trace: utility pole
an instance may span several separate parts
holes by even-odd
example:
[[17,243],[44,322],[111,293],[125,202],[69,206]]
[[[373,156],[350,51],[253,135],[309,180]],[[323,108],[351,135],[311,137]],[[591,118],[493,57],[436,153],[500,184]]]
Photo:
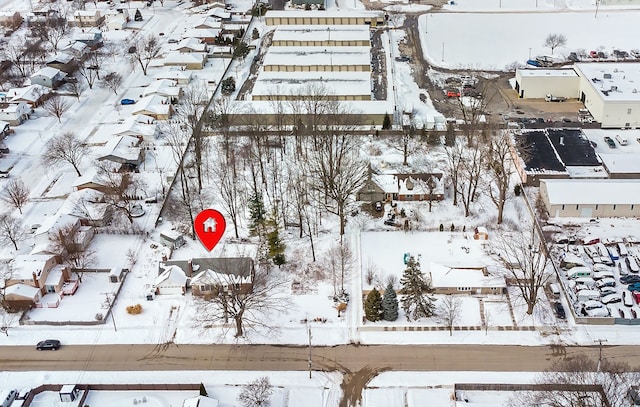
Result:
[[600,0],[596,0],[596,6],[594,18],[597,18],[598,11],[600,2]]
[[113,293],[106,292],[102,294],[104,294],[105,295],[106,301],[109,307],[109,312],[111,315],[111,317],[114,329],[117,333],[117,329],[113,310],[113,304],[114,302],[109,295]]
[[594,340],[594,342],[597,342],[599,347],[599,356],[598,360],[597,371],[600,372],[601,370],[601,364],[603,359],[602,356],[602,343],[608,341],[605,339],[597,339],[599,340]]
[[311,336],[311,331],[309,323],[307,318],[308,341],[308,350],[309,352],[308,357],[308,361],[309,379],[313,378],[312,377],[312,355],[311,340],[312,334]]

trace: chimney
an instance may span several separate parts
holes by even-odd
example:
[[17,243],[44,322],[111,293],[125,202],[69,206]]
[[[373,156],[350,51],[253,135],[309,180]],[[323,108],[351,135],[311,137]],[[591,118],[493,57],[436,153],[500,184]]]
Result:
[[37,273],[33,272],[32,273],[33,282],[36,288],[40,288],[39,283],[37,279],[36,274]]
[[193,269],[192,260],[189,260],[187,263],[187,275],[188,277],[192,277],[193,273]]

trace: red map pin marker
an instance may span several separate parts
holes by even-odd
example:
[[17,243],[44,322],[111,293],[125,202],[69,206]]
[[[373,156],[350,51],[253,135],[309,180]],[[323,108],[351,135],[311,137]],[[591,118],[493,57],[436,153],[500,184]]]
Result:
[[226,228],[226,222],[223,215],[219,211],[212,209],[205,209],[196,216],[194,223],[195,233],[205,248],[210,251],[215,247],[220,240]]

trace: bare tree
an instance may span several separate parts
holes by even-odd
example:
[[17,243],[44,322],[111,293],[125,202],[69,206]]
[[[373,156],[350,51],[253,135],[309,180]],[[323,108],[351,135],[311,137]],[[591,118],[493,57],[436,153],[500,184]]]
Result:
[[243,185],[244,185],[242,177],[233,177],[232,169],[221,160],[217,160],[212,163],[212,170],[216,177],[216,185],[222,206],[229,217],[234,228],[234,236],[239,239],[239,232],[240,216],[245,206],[245,198],[246,194]]
[[79,79],[75,77],[72,77],[70,81],[66,84],[66,87],[72,95],[76,97],[79,100],[82,93],[85,89],[84,84],[80,83],[77,79]]
[[267,407],[271,404],[269,400],[273,392],[273,388],[268,377],[267,376],[263,376],[243,386],[238,398],[239,403],[240,402],[242,407]]
[[109,72],[103,77],[102,82],[103,86],[104,86],[111,90],[117,95],[117,91],[122,84],[123,83],[123,79],[122,75],[116,72]]
[[43,21],[35,23],[31,26],[35,35],[43,41],[45,41],[52,47],[54,51],[57,51],[59,43],[62,39],[69,31],[69,26],[66,19],[55,15],[57,16],[48,17]]
[[20,214],[22,214],[22,209],[29,199],[29,195],[30,191],[24,182],[19,178],[13,178],[6,187],[1,196],[0,194],[0,199],[18,209]]
[[25,232],[24,227],[21,221],[17,218],[5,213],[6,214],[0,214],[0,241],[6,244],[11,243],[16,251],[18,250],[18,244],[24,237]]
[[317,136],[312,141],[314,145],[310,153],[308,162],[312,188],[324,194],[325,198],[323,203],[326,210],[338,216],[340,223],[339,231],[341,239],[345,232],[346,218],[346,209],[352,197],[362,186],[366,180],[367,164],[360,155],[358,138],[344,133]]
[[630,387],[636,385],[640,377],[640,373],[626,363],[604,359],[600,361],[579,354],[569,358],[565,358],[555,363],[553,367],[541,374],[534,380],[534,384],[542,385],[540,389],[528,392],[517,392],[509,401],[509,406],[538,406],[561,407],[571,406],[578,407],[594,407],[598,406],[625,407],[630,405],[627,395]]
[[50,98],[44,103],[43,108],[50,116],[55,116],[61,123],[61,118],[63,114],[67,112],[71,106],[70,102],[62,96],[56,94]]
[[[14,327],[16,323],[19,319],[20,315],[19,313],[13,313],[8,311],[5,307],[9,306],[3,306],[4,309],[0,310],[0,332],[3,333],[8,337],[9,335],[9,330]],[[3,297],[1,303],[5,303],[4,298]]]
[[196,320],[203,323],[222,322],[226,324],[231,320],[235,324],[235,338],[244,336],[246,329],[256,329],[260,327],[270,329],[277,327],[268,325],[271,319],[264,315],[268,312],[282,312],[286,310],[287,306],[285,291],[286,282],[274,274],[268,275],[264,270],[260,269],[255,272],[250,292],[243,290],[241,285],[237,284],[237,277],[231,273],[227,274],[220,272],[216,274],[218,291],[210,300],[201,299],[197,300],[198,310]]
[[458,296],[449,294],[442,298],[437,307],[436,314],[438,318],[449,330],[451,337],[453,332],[453,328],[459,321],[462,315],[463,307],[462,300]]
[[9,281],[13,279],[13,271],[12,262],[6,260],[1,262],[0,263],[0,306],[5,310],[9,310],[8,304],[5,300],[5,293],[8,286]]
[[11,62],[11,66],[17,70],[20,77],[25,78],[32,74],[34,65],[32,59],[37,56],[36,50],[42,51],[40,45],[31,41],[27,41],[24,43],[13,41],[5,45],[2,54],[4,59]]
[[135,208],[135,202],[145,195],[145,184],[142,178],[135,176],[135,173],[125,172],[118,172],[115,167],[106,162],[102,162],[97,165],[98,169],[98,182],[103,186],[104,198],[106,203],[116,212],[125,216],[130,223],[133,223]]
[[88,147],[76,136],[70,132],[65,132],[50,139],[46,144],[42,156],[42,160],[45,165],[52,167],[62,163],[67,163],[72,165],[78,176],[82,175],[78,167],[83,159],[88,153]]
[[464,153],[464,145],[457,137],[453,136],[453,141],[451,145],[446,145],[444,149],[446,154],[445,166],[451,183],[451,188],[453,196],[453,205],[457,207],[458,201],[458,186],[461,176],[460,176]]
[[489,174],[491,181],[488,189],[491,199],[498,209],[497,223],[502,224],[504,208],[510,189],[512,176],[515,172],[515,167],[511,160],[511,143],[509,139],[509,133],[506,131],[496,130],[491,138],[488,151],[488,160]]
[[553,54],[555,49],[559,47],[564,47],[567,43],[567,37],[563,34],[559,34],[555,33],[557,34],[549,34],[545,39],[543,46],[548,47],[551,49],[552,54]]
[[415,130],[414,126],[410,126],[410,128],[404,132],[401,136],[390,136],[389,139],[391,146],[398,151],[403,154],[403,165],[406,166],[408,165],[408,160],[409,156],[419,150],[420,144],[418,140],[418,136],[415,135]]
[[77,272],[80,282],[82,282],[82,270],[87,268],[94,264],[96,260],[96,251],[86,249],[83,243],[80,239],[81,237],[78,228],[73,224],[68,224],[60,227],[50,234],[49,238],[53,250],[62,257],[64,263]]
[[483,144],[477,140],[473,139],[466,146],[463,151],[460,163],[458,169],[457,193],[463,205],[466,217],[470,216],[471,212],[471,203],[475,201],[478,186],[481,178],[485,156],[485,148]]
[[527,314],[531,315],[538,300],[538,294],[553,275],[546,269],[550,259],[546,256],[546,249],[540,240],[534,225],[527,225],[516,231],[506,232],[492,240],[493,246],[494,258],[501,263],[504,276],[510,284],[516,288],[520,297],[527,305]]
[[146,77],[148,67],[151,61],[159,55],[161,50],[157,36],[150,35],[134,43],[135,51],[130,54],[131,60],[138,63],[143,71],[143,73]]
[[79,61],[78,66],[78,71],[81,76],[86,80],[89,89],[93,89],[95,82],[100,79],[100,73],[102,62],[102,58],[101,54],[97,51],[92,51],[88,53],[81,55],[76,53],[75,58]]
[[209,102],[206,86],[202,82],[198,82],[187,87],[176,110],[182,121],[187,127],[189,131],[192,150],[197,174],[198,186],[198,192],[202,191],[202,178],[203,156],[205,152],[207,139],[202,129],[201,118]]
[[334,289],[334,295],[341,295],[345,293],[344,285],[345,279],[354,266],[355,262],[354,255],[349,245],[345,241],[341,241],[330,247],[327,256],[332,273]]

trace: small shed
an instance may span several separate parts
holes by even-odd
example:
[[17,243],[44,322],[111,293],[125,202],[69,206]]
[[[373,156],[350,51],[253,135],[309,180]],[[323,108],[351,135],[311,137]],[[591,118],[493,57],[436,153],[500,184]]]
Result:
[[154,282],[155,293],[158,295],[184,295],[186,291],[187,278],[183,270],[176,266],[169,266],[158,276]]
[[476,227],[474,231],[474,239],[477,240],[487,240],[489,239],[489,235],[487,229],[484,227]]
[[183,235],[178,232],[174,230],[168,230],[160,233],[160,240],[163,245],[168,247],[172,249],[176,249],[181,247],[186,243]]
[[80,390],[75,386],[77,385],[63,385],[59,392],[60,401],[63,402],[72,402],[76,400],[78,398]]
[[109,281],[112,283],[116,283],[122,281],[124,276],[124,269],[116,268],[112,268],[109,273]]

